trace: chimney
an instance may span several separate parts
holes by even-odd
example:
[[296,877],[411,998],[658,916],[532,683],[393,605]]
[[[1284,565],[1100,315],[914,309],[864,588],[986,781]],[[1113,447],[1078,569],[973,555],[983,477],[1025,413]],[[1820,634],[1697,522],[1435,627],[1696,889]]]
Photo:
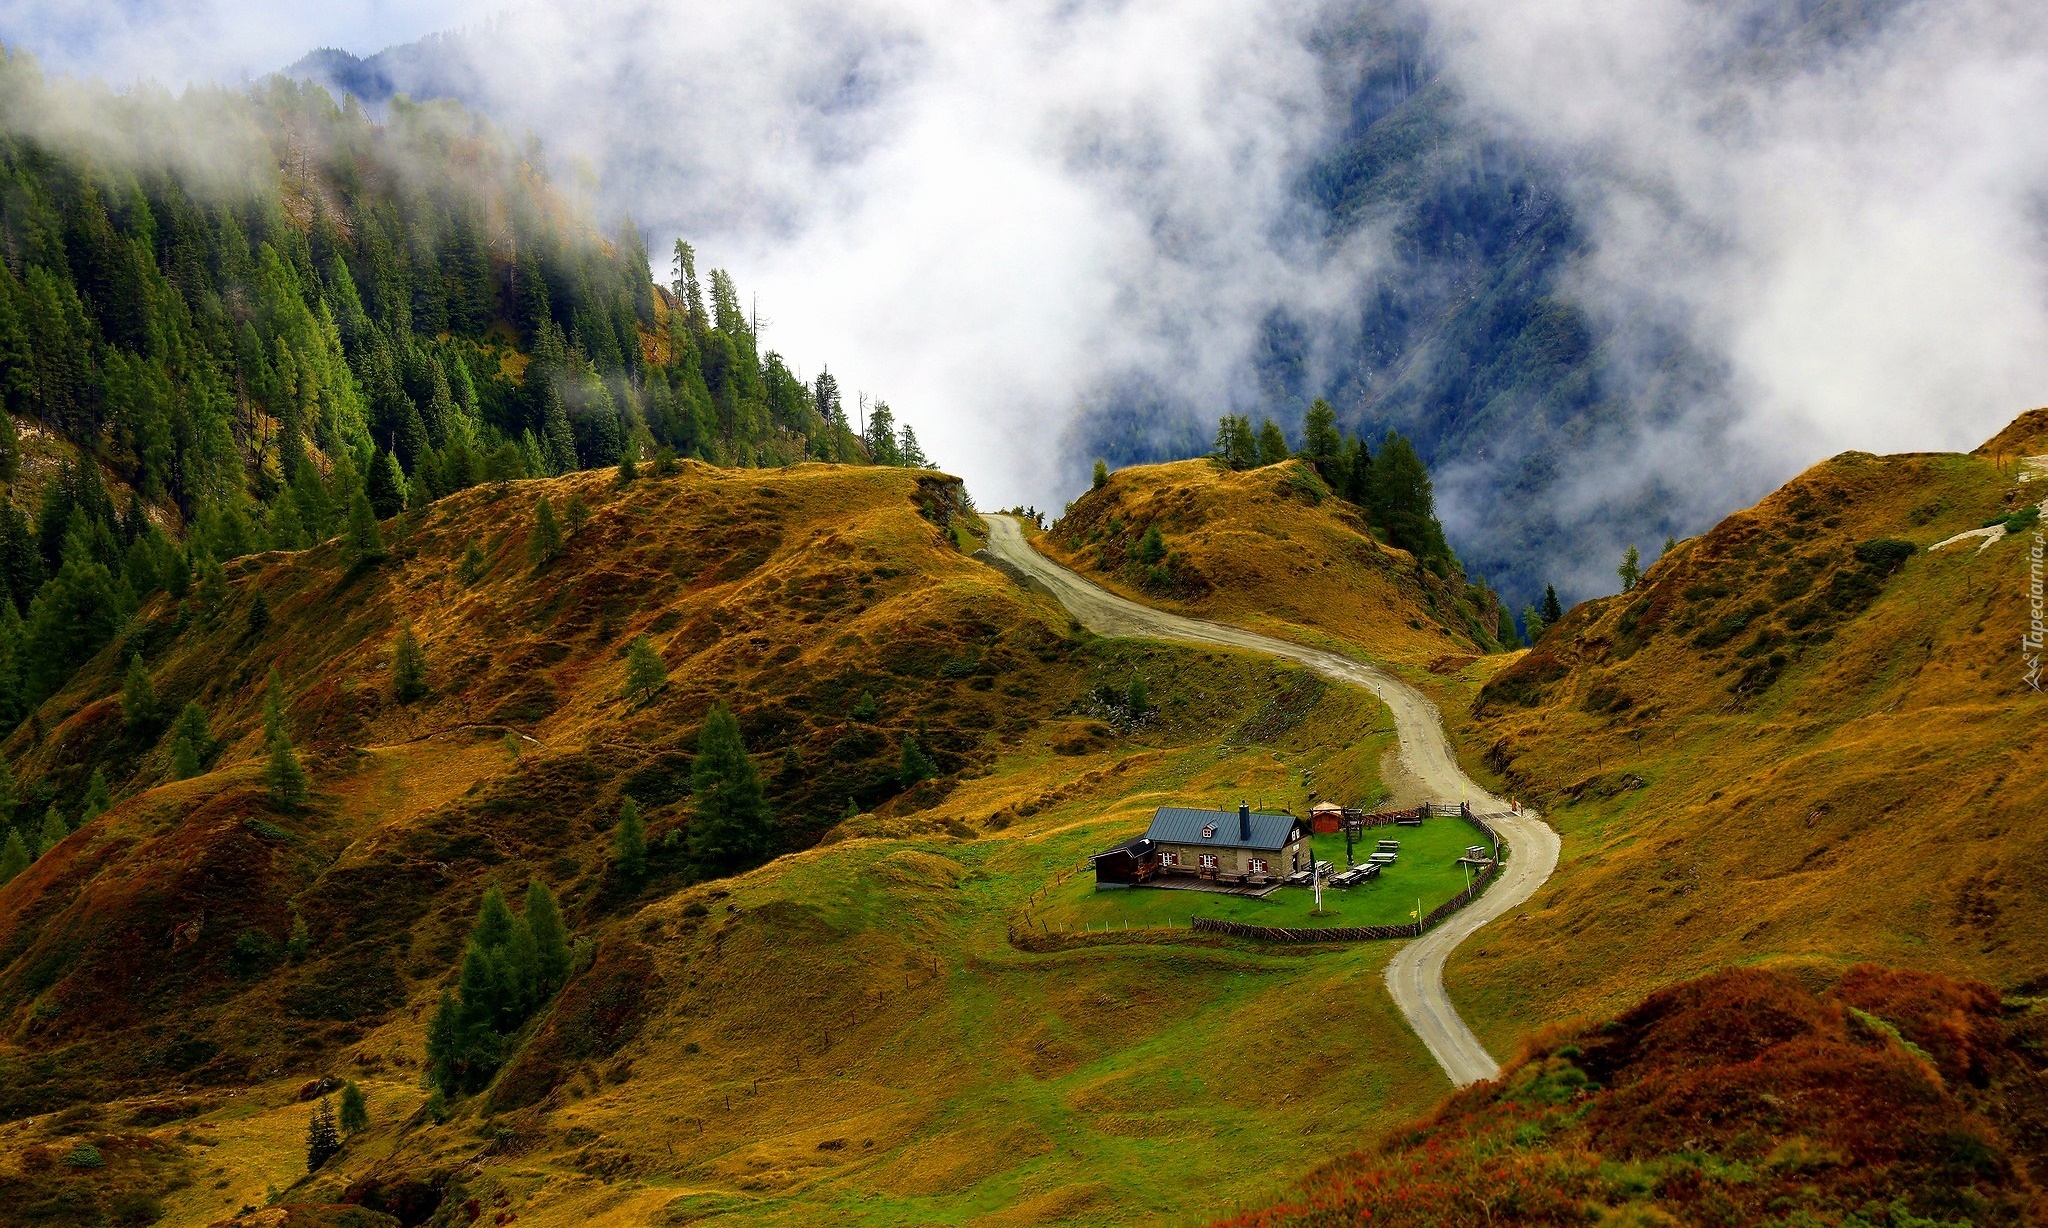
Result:
[[1248,843],[1251,837],[1250,817],[1251,813],[1248,803],[1241,801],[1238,812],[1239,826],[1239,838],[1241,842]]

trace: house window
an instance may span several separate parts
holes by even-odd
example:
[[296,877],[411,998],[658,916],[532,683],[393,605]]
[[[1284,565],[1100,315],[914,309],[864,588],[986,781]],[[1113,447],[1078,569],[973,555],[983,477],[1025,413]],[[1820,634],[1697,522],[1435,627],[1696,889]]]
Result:
[[1182,864],[1178,853],[1173,851],[1162,851],[1160,855],[1162,864],[1169,866],[1178,866]]
[[1200,836],[1205,839],[1213,838],[1217,829],[1214,824],[1204,825]]
[[1218,865],[1218,860],[1215,854],[1200,854],[1200,868],[1211,870],[1216,869]]
[[1250,873],[1263,874],[1268,871],[1268,863],[1266,859],[1254,857],[1249,859],[1248,866]]

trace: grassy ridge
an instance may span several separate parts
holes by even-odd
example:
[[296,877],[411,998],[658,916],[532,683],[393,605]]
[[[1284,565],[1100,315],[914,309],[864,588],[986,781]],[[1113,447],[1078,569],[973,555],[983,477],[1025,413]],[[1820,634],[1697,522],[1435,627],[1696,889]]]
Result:
[[[1786,959],[1879,960],[1985,979],[2024,994],[2048,984],[2048,898],[2034,869],[2048,854],[2048,838],[2031,818],[2048,807],[2048,776],[2037,769],[2042,698],[2024,686],[2018,642],[2026,622],[2026,543],[1923,549],[2048,493],[2016,482],[2011,456],[2048,451],[2048,414],[2037,411],[1977,455],[1837,456],[1657,562],[1636,592],[1583,605],[1478,691],[1464,742],[1509,791],[1538,800],[1565,838],[1561,871],[1521,918],[1477,936],[1451,962],[1453,992],[1491,1044],[1508,1045],[1527,1019],[1605,1013],[1649,988],[1722,964]],[[1923,548],[1905,555],[1886,540]]]

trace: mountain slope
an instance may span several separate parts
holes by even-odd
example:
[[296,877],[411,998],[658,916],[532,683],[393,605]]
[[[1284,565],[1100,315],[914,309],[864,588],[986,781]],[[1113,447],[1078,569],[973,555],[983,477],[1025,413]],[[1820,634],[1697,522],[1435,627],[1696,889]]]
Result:
[[1505,1039],[1528,1020],[1607,1011],[1646,989],[1719,964],[1785,956],[1905,963],[2031,993],[2048,982],[2048,901],[2032,868],[2048,853],[2048,839],[2028,817],[2048,804],[2048,777],[2036,769],[2043,698],[2024,681],[2032,535],[1927,550],[1952,535],[2031,507],[2048,493],[2014,458],[2048,451],[2048,413],[2035,410],[1974,455],[1837,456],[1657,561],[1634,592],[1580,605],[1476,694],[1467,744],[1519,795],[1539,802],[1565,837],[1560,873],[1523,918],[1475,941],[1450,967],[1453,995],[1492,1022],[1481,1034]]
[[[1121,593],[1162,608],[1274,632],[1284,637],[1332,640],[1394,662],[1419,665],[1443,655],[1492,651],[1497,647],[1501,613],[1497,597],[1454,571],[1439,577],[1407,552],[1382,543],[1357,508],[1331,494],[1305,461],[1297,459],[1242,472],[1204,459],[1118,470],[1102,487],[1077,499],[1038,544],[1060,562]],[[1155,564],[1142,558],[1147,532],[1157,529],[1163,554]]]

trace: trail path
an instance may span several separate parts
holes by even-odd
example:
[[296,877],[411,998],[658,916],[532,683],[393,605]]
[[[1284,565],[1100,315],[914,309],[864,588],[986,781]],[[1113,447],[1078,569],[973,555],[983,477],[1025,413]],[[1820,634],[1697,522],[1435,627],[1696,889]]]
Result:
[[1470,934],[1525,902],[1555,869],[1559,850],[1558,835],[1531,811],[1509,815],[1506,804],[1469,779],[1459,767],[1436,706],[1418,690],[1379,668],[1333,653],[1222,624],[1159,611],[1110,593],[1031,548],[1015,519],[989,513],[989,554],[1040,584],[1089,630],[1107,636],[1156,638],[1244,649],[1292,660],[1333,681],[1368,688],[1389,708],[1395,721],[1402,761],[1433,793],[1470,802],[1475,813],[1484,813],[1513,850],[1501,878],[1472,904],[1400,951],[1387,968],[1387,984],[1398,1006],[1455,1085],[1496,1077],[1499,1067],[1457,1013],[1444,990],[1442,972],[1449,953]]

